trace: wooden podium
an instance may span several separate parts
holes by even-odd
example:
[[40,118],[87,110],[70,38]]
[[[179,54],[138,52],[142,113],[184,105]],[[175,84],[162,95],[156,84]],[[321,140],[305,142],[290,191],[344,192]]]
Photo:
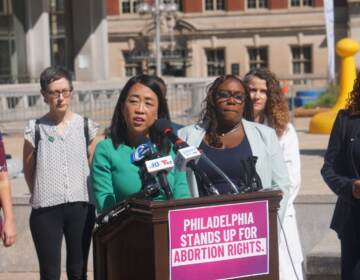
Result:
[[158,202],[134,199],[130,201],[127,209],[106,224],[95,229],[93,237],[94,265],[94,274],[95,280],[130,280],[134,279],[145,280],[149,279],[164,280],[169,279],[169,252],[168,229],[168,210],[217,205],[223,205],[236,203],[267,200],[269,209],[269,274],[240,278],[244,279],[279,279],[278,258],[277,219],[277,211],[283,194],[279,191],[263,191],[251,193],[234,195],[211,196],[189,199]]

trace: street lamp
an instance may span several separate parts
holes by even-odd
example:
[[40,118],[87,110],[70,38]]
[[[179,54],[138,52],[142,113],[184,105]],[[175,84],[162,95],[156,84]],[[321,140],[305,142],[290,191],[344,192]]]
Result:
[[161,0],[154,0],[154,4],[151,5],[147,3],[143,3],[139,4],[137,10],[140,15],[149,14],[152,16],[155,26],[155,45],[156,67],[156,75],[160,77],[161,75],[161,55],[162,57],[161,48],[161,32],[160,28],[161,20],[161,16],[164,12],[167,13],[175,13],[178,9],[178,5],[172,1],[171,3],[165,3]]

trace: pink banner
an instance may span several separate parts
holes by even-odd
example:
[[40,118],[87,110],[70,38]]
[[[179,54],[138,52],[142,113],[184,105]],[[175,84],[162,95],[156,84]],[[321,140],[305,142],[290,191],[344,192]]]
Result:
[[169,241],[170,279],[175,280],[185,279],[189,280],[200,279],[229,279],[269,273],[269,250],[268,205],[267,201],[252,202],[202,207],[169,211]]

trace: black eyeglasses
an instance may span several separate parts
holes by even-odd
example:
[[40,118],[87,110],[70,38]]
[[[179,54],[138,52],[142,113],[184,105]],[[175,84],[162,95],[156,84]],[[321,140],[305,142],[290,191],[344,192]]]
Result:
[[222,101],[226,101],[230,99],[231,98],[238,104],[240,104],[244,102],[246,98],[246,97],[243,92],[238,91],[234,92],[222,90],[216,92],[216,99],[221,102]]
[[59,98],[60,96],[60,94],[65,98],[69,97],[72,91],[71,89],[62,89],[64,90],[49,91],[46,93],[50,96],[48,97],[55,98]]

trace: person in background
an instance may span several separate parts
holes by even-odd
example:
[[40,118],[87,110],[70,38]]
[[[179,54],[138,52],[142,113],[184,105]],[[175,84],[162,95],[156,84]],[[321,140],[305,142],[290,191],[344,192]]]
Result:
[[[164,80],[161,77],[155,76],[154,77],[158,82],[160,86],[162,92],[166,99],[168,100],[167,97],[167,87]],[[171,127],[174,134],[177,134],[178,130],[185,126],[184,125],[177,123],[176,123],[172,121],[171,123]]]
[[360,279],[360,136],[360,75],[358,72],[353,89],[348,99],[346,109],[339,111],[331,132],[327,149],[324,158],[324,162],[321,173],[325,182],[337,196],[337,200],[330,227],[335,230],[341,243],[341,279],[346,280],[351,280]]
[[[148,138],[156,147],[157,151],[165,155],[169,154],[174,155],[168,140],[154,131],[152,127],[156,120],[160,118],[170,119],[168,110],[168,106],[158,77],[143,75],[140,75],[130,78],[122,90],[116,105],[113,115],[108,138],[100,142],[97,146],[95,151],[91,169],[92,185],[98,212],[100,213],[114,206],[119,202],[126,200],[130,196],[139,192],[141,188],[141,180],[138,173],[139,168],[131,162],[130,157],[134,151],[140,139],[144,137]],[[175,199],[190,197],[189,189],[186,180],[185,173],[172,169],[166,176]],[[154,198],[161,200],[165,198],[164,194],[162,191]]]
[[[219,76],[209,87],[204,101],[205,105],[198,123],[179,129],[179,137],[189,144],[202,149],[203,153],[222,169],[225,173],[237,186],[241,185],[242,160],[255,165],[256,172],[252,178],[260,177],[263,189],[280,189],[283,193],[280,210],[280,217],[284,216],[288,198],[290,183],[278,141],[274,130],[266,126],[249,121],[253,119],[252,104],[248,90],[243,81],[233,75]],[[200,159],[198,164],[207,174],[210,180],[222,195],[231,192],[229,185],[226,181],[210,168]],[[191,170],[187,171],[187,177],[193,197],[204,195],[201,184],[196,178]]]
[[0,237],[5,247],[8,247],[14,244],[16,240],[16,234],[15,219],[13,211],[12,203],[11,198],[11,189],[10,182],[7,171],[7,167],[4,146],[1,133],[0,134],[0,210],[2,209],[4,221],[0,215]]
[[303,257],[299,234],[297,226],[295,209],[293,204],[299,191],[301,181],[300,158],[298,139],[295,129],[289,120],[288,102],[280,87],[280,84],[273,73],[264,68],[257,68],[252,70],[245,75],[244,80],[249,89],[251,98],[253,102],[254,120],[255,122],[264,124],[275,129],[281,148],[291,183],[291,186],[287,208],[282,226],[283,230],[280,234],[280,249],[279,253],[280,271],[280,279],[288,280],[297,279],[303,279],[302,267]]
[[89,161],[96,145],[95,138],[98,127],[94,122],[71,111],[70,106],[73,88],[70,72],[60,67],[49,67],[42,72],[40,77],[41,93],[50,110],[38,120],[30,120],[25,129],[25,138],[23,152],[24,175],[31,194],[30,202],[32,207],[30,218],[30,227],[40,266],[40,280],[47,279],[56,280],[60,279],[61,265],[61,244],[64,236],[67,250],[66,265],[67,274],[69,279],[87,279],[87,261],[95,219],[95,208],[89,201]]

